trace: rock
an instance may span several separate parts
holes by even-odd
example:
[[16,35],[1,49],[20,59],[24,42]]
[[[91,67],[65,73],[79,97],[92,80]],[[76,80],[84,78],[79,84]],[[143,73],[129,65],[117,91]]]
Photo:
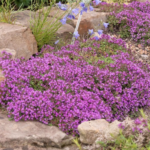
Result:
[[[87,11],[87,13],[85,12],[83,13],[81,21],[79,27],[78,31],[81,36],[83,36],[87,35],[89,29],[94,29],[96,31],[100,29],[104,29],[103,25],[104,24],[102,23],[107,21],[107,17],[108,13],[103,12]],[[74,27],[76,26],[78,18],[78,16],[73,20],[68,20],[68,24],[72,25]]]
[[[64,17],[67,13],[67,11],[64,11],[60,9],[57,7],[52,7],[48,16],[50,17],[59,18],[60,19]],[[48,7],[45,7],[39,10],[37,10],[37,13],[42,13],[43,14],[48,11]]]
[[31,31],[28,27],[24,27],[16,25],[9,24],[5,23],[0,23],[0,49],[9,48],[7,49],[15,50],[17,58],[24,57],[25,59],[29,59],[32,55],[38,52],[37,47],[37,43],[34,36],[33,35]]
[[117,136],[119,134],[119,130],[118,126],[120,122],[118,121],[117,120],[111,123],[109,123],[105,120],[103,119],[99,119],[97,120],[89,121],[81,123],[78,127],[78,129],[80,136],[80,141],[85,144],[94,144],[96,140],[97,141],[102,141],[104,142],[112,140],[114,138],[110,135],[113,134],[115,136]]
[[18,146],[19,147],[23,146],[34,145],[38,147],[52,147],[61,148],[64,146],[72,144],[72,141],[73,137],[68,135],[61,131],[56,127],[55,126],[51,126],[45,125],[39,122],[35,121],[21,121],[17,122],[13,121],[9,121],[6,115],[0,113],[0,122],[0,147],[10,148]]
[[5,76],[4,75],[2,72],[2,70],[0,70],[0,83],[5,80]]
[[108,130],[109,124],[106,120],[102,119],[97,119],[99,120],[87,121],[86,121],[82,123],[78,126],[78,130],[80,135],[80,141],[85,144],[93,144],[95,141],[99,136],[100,135],[105,135],[103,134],[107,131],[105,130]]
[[0,57],[4,57],[3,56],[2,52],[4,51],[11,54],[12,55],[11,58],[13,59],[17,57],[16,55],[16,51],[12,49],[4,48],[2,49],[0,49]]
[[29,146],[24,146],[20,147],[16,146],[18,147],[6,148],[0,148],[0,150],[79,150],[76,145],[70,145],[63,148],[48,147],[39,147],[32,145],[27,145]]
[[66,40],[71,39],[72,39],[73,33],[74,33],[74,29],[71,25],[67,24],[64,25],[58,29],[57,33],[56,31],[58,37],[65,39],[68,39]]
[[[66,15],[68,14],[68,11],[65,11],[64,11],[57,7],[52,7],[49,14],[49,17],[53,17],[61,19]],[[67,4],[68,8],[69,11],[70,6],[71,7],[73,8],[71,9],[75,8],[79,8],[77,9],[81,10],[81,6],[80,8],[79,4],[73,3],[71,4]],[[47,13],[47,11],[49,7],[45,7],[36,11],[38,13],[42,13],[43,15],[46,11]]]
[[30,23],[34,18],[36,15],[36,13],[32,11],[26,10],[21,11],[13,12],[12,17],[14,21],[14,24],[23,26],[30,27],[31,23]]
[[[109,128],[106,132],[105,135],[105,139],[109,141],[113,140],[115,136],[116,137],[118,135],[120,130],[118,126],[120,123],[119,121],[115,120],[115,121],[109,124]],[[111,135],[112,133],[113,137]]]
[[148,59],[149,56],[147,55],[142,55],[140,56],[144,59]]

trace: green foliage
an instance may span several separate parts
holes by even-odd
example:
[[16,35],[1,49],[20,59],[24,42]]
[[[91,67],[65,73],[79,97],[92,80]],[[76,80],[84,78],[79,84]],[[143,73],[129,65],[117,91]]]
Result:
[[[40,86],[45,83],[42,80],[38,80],[32,77],[31,76],[30,85],[32,88],[38,91],[44,91],[45,89],[43,86]],[[46,83],[45,84],[46,84]]]
[[[81,51],[80,54],[89,64],[98,65],[101,69],[106,67],[108,65],[112,63],[114,63],[114,62],[110,56],[113,55],[117,54],[118,51],[121,51],[126,52],[126,49],[124,47],[120,46],[119,45],[112,42],[112,43],[107,40],[103,39],[104,40],[97,41],[98,47],[94,46],[95,42],[92,41],[94,40],[91,40],[85,43],[83,41],[80,45],[80,47],[84,49],[85,48],[90,47],[93,49],[90,51]],[[100,61],[102,61],[102,63],[97,63]]]
[[[31,22],[31,29],[34,35],[38,45],[39,50],[41,49],[43,45],[48,44],[53,45],[53,44],[56,39],[56,32],[61,26],[62,25],[59,20],[60,18],[55,19],[55,17],[51,18],[49,18],[49,14],[53,5],[55,4],[55,1],[53,0],[45,11],[43,8],[43,3],[41,4],[39,8],[42,8],[42,12],[37,15],[39,16],[35,16],[33,21],[32,19]],[[61,14],[60,17],[63,15],[65,14]]]
[[121,38],[127,38],[131,36],[130,31],[129,29],[131,28],[128,26],[127,25],[127,20],[125,19],[121,21],[121,22],[120,24],[118,19],[115,19],[117,18],[113,15],[109,15],[108,18],[109,26],[109,30],[112,32],[116,32],[116,30],[119,34]]
[[79,141],[78,138],[74,138],[76,139],[73,139],[73,141],[77,146],[79,150],[82,150],[82,148],[80,144],[79,145]]
[[13,20],[11,16],[13,9],[14,11],[14,7],[13,4],[9,1],[11,0],[3,0],[1,1],[0,10],[0,22],[8,23],[12,24],[13,22]]
[[109,150],[107,149],[112,150],[117,150],[115,149],[122,150],[137,150],[138,146],[137,145],[133,140],[134,136],[132,135],[128,136],[130,137],[125,137],[125,134],[124,136],[121,130],[120,133],[117,137],[114,137],[115,140],[113,141],[109,141],[105,143],[106,142],[98,142],[104,149],[105,150]]
[[40,5],[42,3],[47,3],[50,1],[48,0],[9,0],[14,3],[17,8],[24,8],[28,7],[32,4],[39,4]]

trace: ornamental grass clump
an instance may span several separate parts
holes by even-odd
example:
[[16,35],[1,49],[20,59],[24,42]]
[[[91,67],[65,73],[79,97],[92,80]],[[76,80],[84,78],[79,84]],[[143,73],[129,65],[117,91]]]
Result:
[[142,43],[144,45],[149,45],[150,43],[150,13],[149,15],[150,7],[150,2],[142,2],[144,3],[137,2],[133,2],[129,5],[125,7],[127,8],[125,9],[120,12],[116,12],[116,11],[111,12],[108,18],[109,26],[111,31],[118,31],[118,32],[122,38],[132,38],[134,41]]
[[[136,62],[130,53],[128,53],[122,40],[112,40],[111,38],[104,35],[101,39],[97,40],[90,39],[93,43],[97,44],[96,46],[100,48],[98,42],[108,39],[107,43],[118,44],[118,47],[122,46],[127,52],[119,51],[119,47],[117,52],[112,55],[107,52],[109,57],[113,60],[113,63],[109,63],[102,69],[96,64],[87,62],[82,54],[82,51],[94,51],[94,46],[92,47],[89,42],[83,44],[88,46],[83,48],[77,40],[74,45],[68,45],[64,47],[59,51],[55,52],[53,48],[49,46],[44,48],[40,54],[30,58],[30,60],[18,59],[12,61],[7,54],[2,58],[0,58],[0,65],[4,72],[6,80],[1,84],[0,99],[0,103],[8,112],[8,117],[12,118],[16,121],[23,120],[36,120],[47,124],[51,124],[57,126],[66,133],[75,135],[78,134],[77,127],[81,122],[103,118],[110,122],[116,119],[123,120],[128,115],[137,112],[139,108],[150,105],[150,95],[149,89],[150,85],[149,74],[150,69],[148,66],[144,66],[141,62]],[[104,63],[103,61],[99,61],[98,64]],[[95,54],[91,54],[93,57],[97,52],[95,49]]]

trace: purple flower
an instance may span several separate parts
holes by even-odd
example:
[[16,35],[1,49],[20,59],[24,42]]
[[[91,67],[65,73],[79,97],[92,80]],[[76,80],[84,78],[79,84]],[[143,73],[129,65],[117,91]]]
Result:
[[87,12],[87,7],[83,7],[83,8],[80,13],[82,16],[83,12]]
[[109,24],[110,23],[103,23],[104,27],[107,28]]
[[121,129],[125,129],[125,126],[121,123],[117,126]]
[[89,7],[90,11],[93,11],[95,9],[90,5]]
[[99,39],[99,38],[100,37],[96,36],[94,37],[97,42]]
[[101,3],[101,1],[99,0],[94,0],[95,4],[97,5]]
[[54,44],[58,44],[59,40],[58,40],[54,42],[56,43]]
[[92,35],[94,33],[93,29],[89,29],[88,33],[90,34],[88,35]]
[[73,9],[72,10],[72,14],[73,12],[76,16],[79,12],[79,9],[77,8]]
[[60,20],[60,21],[63,25],[66,24],[67,19],[66,16],[65,17]]
[[75,33],[74,31],[74,36],[76,39],[80,36],[77,30]]
[[80,5],[83,9],[85,7],[85,3],[81,2]]
[[71,19],[75,19],[75,16],[71,14],[68,14],[67,18]]
[[60,7],[62,6],[60,5],[62,5],[60,1],[58,1],[60,2],[56,4]]
[[64,11],[66,11],[68,9],[67,5],[64,5],[64,4],[60,6],[60,9]]
[[103,34],[103,30],[99,30],[97,31],[99,35]]
[[135,121],[134,119],[134,123],[137,125],[140,125],[142,122],[138,117]]

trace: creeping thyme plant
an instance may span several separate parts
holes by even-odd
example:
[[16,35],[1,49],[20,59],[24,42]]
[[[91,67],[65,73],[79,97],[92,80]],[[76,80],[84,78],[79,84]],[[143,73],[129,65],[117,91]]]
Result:
[[[4,56],[0,60],[0,66],[5,76],[6,80],[1,84],[0,99],[0,103],[2,107],[7,109],[8,113],[8,117],[12,118],[16,121],[23,120],[37,120],[46,124],[49,124],[57,126],[66,133],[76,135],[78,135],[77,126],[84,121],[99,119],[103,118],[110,122],[116,120],[123,120],[126,116],[131,115],[137,112],[139,108],[142,108],[146,106],[150,106],[150,94],[149,90],[150,84],[149,76],[150,68],[149,66],[137,61],[132,55],[129,49],[127,49],[126,44],[122,39],[113,38],[104,34],[102,30],[98,30],[99,37],[96,36],[82,42],[76,40],[74,44],[68,44],[57,51],[52,47],[48,45],[44,45],[41,51],[33,57],[26,61],[23,58],[12,60],[10,55],[4,52]],[[74,19],[76,14],[80,13],[81,14],[87,11],[87,6],[82,2],[80,3],[81,11],[78,9],[73,9],[59,21],[63,24],[66,24],[67,18]],[[59,2],[57,5],[61,9],[65,11],[67,7]],[[76,29],[73,36],[77,39],[80,35]],[[89,36],[94,33],[93,29],[89,29]],[[102,23],[106,29],[109,25],[109,23]],[[95,4],[98,5],[101,1],[95,0]],[[92,4],[89,8],[91,12],[93,9]],[[137,9],[143,9],[141,6]],[[58,44],[59,40],[54,43]]]
[[[121,39],[111,38],[107,35],[103,35],[97,41],[94,37],[90,42],[81,43],[76,40],[74,45],[67,45],[55,53],[54,50],[51,46],[45,46],[39,54],[35,57],[31,57],[31,59],[26,61],[23,59],[12,60],[8,54],[0,59],[0,65],[4,72],[6,79],[1,85],[2,89],[1,94],[0,104],[7,109],[9,117],[14,118],[15,121],[24,120],[37,120],[46,124],[50,123],[59,127],[59,128],[67,133],[78,134],[77,127],[81,122],[89,120],[104,118],[109,121],[112,121],[116,119],[123,120],[127,115],[138,111],[138,108],[150,105],[149,98],[150,100],[149,88],[150,84],[149,75],[150,67],[144,65],[140,62],[136,62],[126,47],[124,42]],[[104,44],[108,45],[107,49],[104,48]],[[88,56],[92,60],[89,62]]]
[[140,2],[134,1],[128,5],[122,4],[123,5],[115,4],[100,3],[97,7],[102,11],[110,12],[110,14],[108,17],[109,26],[109,30],[112,32],[117,32],[119,33],[121,38],[131,38],[136,42],[142,43],[142,45],[150,45],[150,2],[148,1],[144,2]]
[[117,126],[120,128],[120,132],[118,136],[116,136],[112,135],[113,139],[112,141],[103,142],[101,141],[97,142],[100,144],[101,148],[101,149],[108,150],[128,150],[150,150],[150,140],[149,142],[150,136],[150,121],[146,115],[145,114],[143,110],[140,110],[142,117],[138,118],[134,120],[129,119],[131,118],[126,118],[126,120],[122,123],[121,123]]

